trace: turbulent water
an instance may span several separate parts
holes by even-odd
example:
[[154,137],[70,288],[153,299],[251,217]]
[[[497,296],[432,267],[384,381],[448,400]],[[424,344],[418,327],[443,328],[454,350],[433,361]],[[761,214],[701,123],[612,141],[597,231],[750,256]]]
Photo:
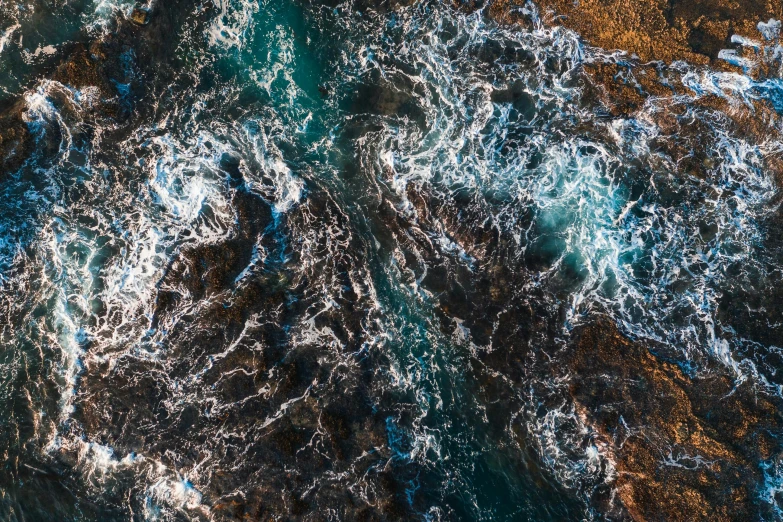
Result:
[[[765,78],[676,63],[660,73],[688,89],[650,98],[633,118],[609,114],[583,70],[588,63],[624,63],[628,56],[587,46],[572,31],[544,26],[531,3],[518,12],[528,23],[502,27],[485,17],[429,1],[395,9],[289,0],[175,2],[154,7],[150,24],[146,52],[111,35],[130,15],[134,4],[64,0],[0,5],[0,93],[3,104],[23,100],[23,119],[35,143],[29,158],[0,179],[0,310],[4,316],[0,357],[0,517],[4,520],[182,520],[277,519],[576,520],[612,517],[616,463],[567,392],[572,373],[561,357],[574,330],[600,316],[694,378],[719,371],[773,399],[783,394],[781,259],[777,183],[770,161],[783,155],[776,133],[740,133],[722,111],[697,102],[711,96],[739,108],[766,102],[772,116],[783,109],[781,74]],[[69,84],[51,73],[76,47],[108,37],[119,50],[107,116],[99,86]],[[754,464],[765,472],[755,492],[761,518],[776,520],[782,515],[783,463],[777,455]],[[764,24],[769,63],[780,59],[779,24]],[[700,457],[668,453],[672,464],[698,464]],[[661,145],[684,141],[683,158]],[[686,140],[685,124],[698,129],[697,141]],[[731,51],[724,58],[750,67]]]

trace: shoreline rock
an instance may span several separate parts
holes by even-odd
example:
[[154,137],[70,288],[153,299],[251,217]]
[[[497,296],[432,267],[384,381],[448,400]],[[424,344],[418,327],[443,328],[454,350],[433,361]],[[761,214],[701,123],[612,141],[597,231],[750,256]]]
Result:
[[[722,0],[583,0],[576,2],[569,0],[537,0],[544,22],[561,24],[578,32],[587,42],[609,50],[618,49],[637,55],[642,62],[657,60],[668,62],[683,60],[698,64],[716,63],[720,50],[731,47],[731,36],[736,35],[758,38],[757,24],[773,18],[779,19],[783,14],[783,4],[767,0],[749,0],[741,2],[731,2]],[[510,0],[499,0],[493,4],[503,12],[514,5]]]
[[613,458],[616,474],[615,488],[620,502],[633,520],[750,520],[773,516],[772,506],[760,502],[760,490],[764,483],[764,473],[758,465],[783,451],[780,441],[774,436],[783,426],[780,402],[756,391],[750,382],[738,383],[717,369],[707,377],[690,378],[677,366],[656,356],[649,347],[625,338],[610,321],[600,319],[575,331],[566,360],[573,377],[569,387],[575,403]]

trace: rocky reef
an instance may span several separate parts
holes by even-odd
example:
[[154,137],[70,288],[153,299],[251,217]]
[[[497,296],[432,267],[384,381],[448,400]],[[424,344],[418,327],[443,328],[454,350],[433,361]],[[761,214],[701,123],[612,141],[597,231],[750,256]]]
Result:
[[[765,0],[754,0],[739,2],[716,0],[681,1],[649,0],[636,1],[618,0],[588,0],[576,2],[556,0],[541,0],[537,4],[544,19],[550,22],[564,25],[580,33],[588,42],[608,50],[622,50],[637,55],[642,62],[657,60],[668,62],[679,60],[702,64],[711,63],[721,65],[717,60],[720,51],[731,47],[733,34],[757,39],[757,24],[771,19],[780,19],[783,14],[783,7],[777,2]],[[513,9],[513,3],[500,0],[493,9],[501,16]]]
[[757,502],[759,484],[764,484],[764,473],[755,463],[766,461],[783,450],[778,435],[783,425],[780,400],[757,393],[754,382],[736,383],[732,375],[688,376],[677,366],[656,355],[654,347],[630,341],[619,334],[612,324],[599,320],[575,332],[567,363],[574,376],[570,389],[581,413],[596,430],[598,443],[608,448],[613,460],[618,503],[631,520],[745,520],[771,518],[767,505]]

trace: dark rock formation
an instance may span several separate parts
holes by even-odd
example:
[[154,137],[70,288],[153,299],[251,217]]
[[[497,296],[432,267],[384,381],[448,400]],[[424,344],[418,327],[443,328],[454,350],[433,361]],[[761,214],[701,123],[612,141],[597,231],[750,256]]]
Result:
[[0,110],[0,147],[0,179],[6,175],[17,170],[32,151],[32,137],[23,116],[25,105],[22,101],[17,101],[8,107]]

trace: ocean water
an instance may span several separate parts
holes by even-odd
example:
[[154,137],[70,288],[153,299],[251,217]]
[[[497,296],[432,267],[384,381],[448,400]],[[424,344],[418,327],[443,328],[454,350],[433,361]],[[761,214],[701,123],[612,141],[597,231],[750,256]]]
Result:
[[[688,90],[649,99],[633,118],[609,115],[583,70],[593,63],[624,63],[629,57],[588,46],[569,30],[543,25],[531,4],[522,11],[529,24],[500,28],[481,12],[467,13],[430,1],[389,10],[355,2],[214,0],[153,5],[150,26],[125,31],[121,73],[110,72],[123,117],[100,113],[106,92],[47,79],[75,45],[111,37],[134,4],[90,1],[17,3],[0,7],[0,101],[24,100],[23,118],[35,145],[27,161],[0,180],[0,310],[3,315],[0,379],[1,519],[6,520],[260,520],[273,519],[574,520],[611,518],[601,500],[612,496],[616,464],[567,392],[572,373],[560,357],[573,330],[600,316],[613,322],[624,336],[647,344],[693,379],[720,371],[765,397],[781,397],[781,240],[775,163],[783,148],[775,133],[739,133],[725,113],[699,101],[716,98],[739,110],[760,101],[771,107],[769,125],[778,132],[783,101],[778,23],[760,25],[772,74],[761,80],[734,50],[722,56],[746,67],[745,74],[674,64],[664,71]],[[756,465],[765,471],[756,493],[763,518],[780,518],[781,461],[777,455]],[[682,139],[687,152],[679,158],[663,145]]]

